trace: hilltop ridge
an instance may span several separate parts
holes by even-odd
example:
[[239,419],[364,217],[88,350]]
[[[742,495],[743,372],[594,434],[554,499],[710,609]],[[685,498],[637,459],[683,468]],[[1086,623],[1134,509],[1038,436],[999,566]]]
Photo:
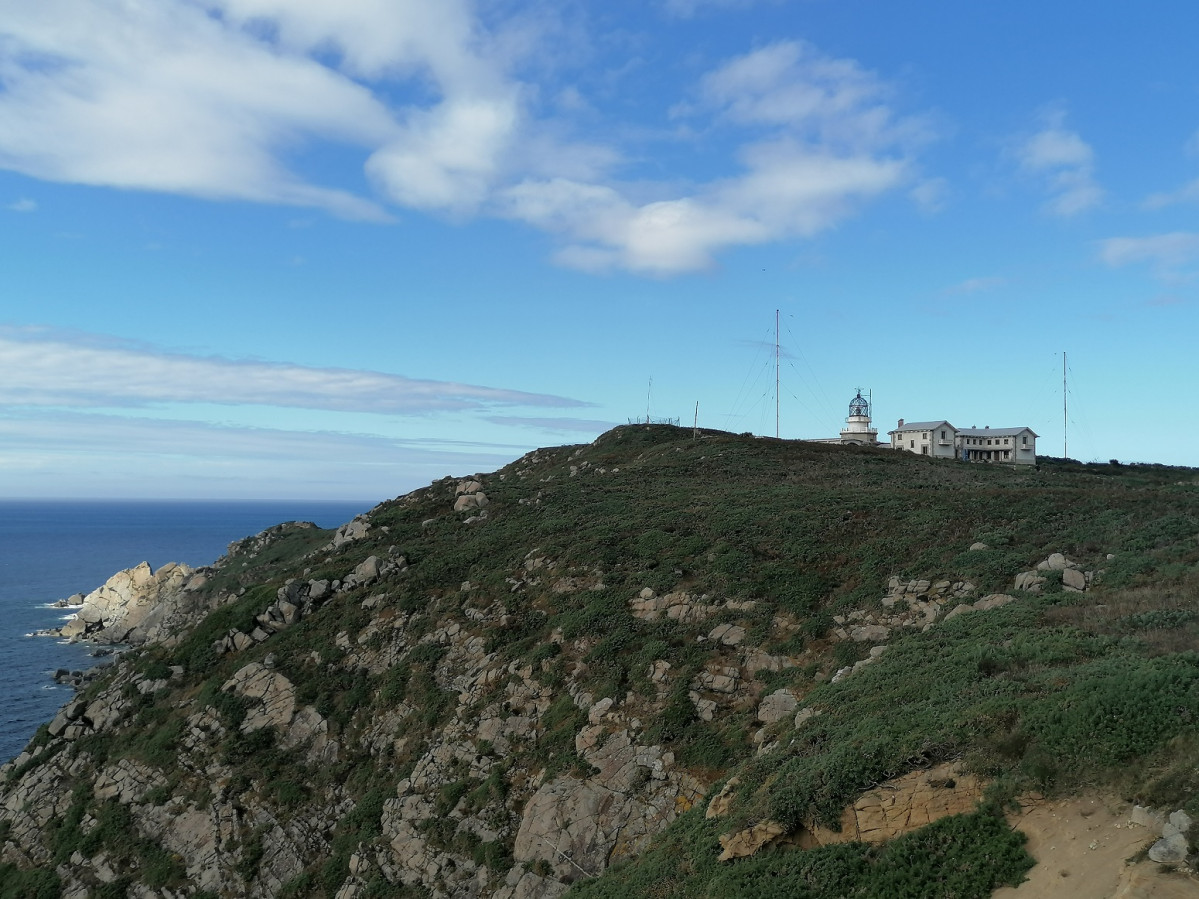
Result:
[[179,574],[169,622],[76,697],[0,775],[0,895],[482,897],[804,895],[981,896],[1020,880],[1033,862],[1013,824],[1034,802],[1100,789],[1129,821],[1139,806],[1148,845],[1173,839],[1175,876],[1186,878],[1199,808],[1199,606],[1199,473],[1191,469],[1044,461],[1037,469],[968,465],[879,449],[825,446],[655,425],[628,425],[585,445],[540,449],[495,472],[436,481],[331,531],[293,522],[236,543],[215,566]]

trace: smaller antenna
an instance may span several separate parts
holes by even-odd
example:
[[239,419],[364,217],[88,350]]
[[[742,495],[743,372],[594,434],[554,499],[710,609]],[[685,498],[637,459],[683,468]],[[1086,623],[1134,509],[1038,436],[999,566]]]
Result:
[[698,428],[697,424],[698,420],[698,411],[699,403],[697,400],[695,407],[695,411],[693,423],[693,439],[697,439],[698,435]]
[[649,425],[651,420],[650,415],[652,403],[652,375],[649,380],[647,395],[647,405],[646,424]]
[[1067,407],[1067,353],[1063,351],[1063,434],[1063,458],[1068,458]]

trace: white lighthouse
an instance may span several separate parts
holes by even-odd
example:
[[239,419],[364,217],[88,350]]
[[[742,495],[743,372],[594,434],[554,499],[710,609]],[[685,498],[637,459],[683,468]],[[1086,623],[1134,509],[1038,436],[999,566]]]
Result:
[[849,412],[846,422],[846,426],[840,433],[840,443],[846,445],[855,445],[874,446],[878,444],[877,429],[871,428],[871,412],[870,401],[862,395],[860,387],[849,405]]

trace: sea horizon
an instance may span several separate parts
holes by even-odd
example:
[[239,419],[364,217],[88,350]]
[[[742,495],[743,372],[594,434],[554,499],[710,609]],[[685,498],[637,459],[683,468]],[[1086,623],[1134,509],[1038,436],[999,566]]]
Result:
[[74,695],[73,688],[53,682],[56,669],[83,670],[105,660],[89,655],[96,647],[88,642],[71,644],[52,637],[31,636],[34,632],[62,625],[74,612],[52,605],[59,600],[96,589],[117,572],[147,562],[154,571],[170,561],[196,567],[209,566],[226,552],[229,544],[287,520],[312,521],[322,528],[335,528],[377,505],[376,501],[199,499],[50,498],[0,498],[0,657],[0,765],[19,754],[40,724],[50,721],[59,708]]

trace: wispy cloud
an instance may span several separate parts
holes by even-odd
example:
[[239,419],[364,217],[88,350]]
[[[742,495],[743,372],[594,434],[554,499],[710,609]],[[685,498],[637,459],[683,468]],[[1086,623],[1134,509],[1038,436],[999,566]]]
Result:
[[77,412],[26,414],[11,409],[0,411],[0,496],[94,496],[99,488],[107,496],[237,497],[382,498],[411,490],[449,472],[465,473],[494,470],[532,447],[430,440],[403,440],[371,435],[228,426],[195,421],[173,421]]
[[21,213],[31,213],[37,211],[38,205],[36,201],[26,198],[22,198],[7,205],[6,208],[11,211]]
[[1145,237],[1122,237],[1110,238],[1099,242],[1099,253],[1101,260],[1113,267],[1144,263],[1149,265],[1154,276],[1169,283],[1179,283],[1189,281],[1193,276],[1185,270],[1194,263],[1199,263],[1199,232],[1173,232]]
[[488,416],[486,420],[496,424],[525,428],[533,428],[553,433],[581,432],[597,434],[615,427],[619,423],[609,421],[572,418],[547,418],[508,416]]
[[1143,206],[1147,209],[1157,209],[1176,204],[1199,203],[1199,179],[1195,179],[1175,191],[1154,193],[1145,199]]
[[[686,189],[630,170],[622,181],[613,174],[627,158],[610,131],[599,142],[577,138],[570,117],[596,115],[581,93],[569,107],[537,99],[563,95],[558,83],[533,83],[522,61],[542,56],[553,40],[508,11],[483,16],[469,0],[343,0],[335,5],[307,0],[165,0],[147,5],[98,0],[46,0],[8,5],[0,26],[7,57],[0,71],[0,167],[47,180],[321,208],[343,217],[387,220],[387,204],[463,219],[481,215],[517,220],[546,231],[558,241],[557,262],[588,270],[624,269],[660,277],[705,268],[728,248],[809,237],[843,221],[865,203],[912,180],[912,155],[928,129],[894,112],[890,87],[851,59],[831,57],[799,41],[782,41],[726,61],[703,77],[680,113],[692,135],[717,129],[732,149],[721,163],[725,173]],[[314,182],[297,170],[300,148],[326,143],[357,147],[377,200]],[[670,0],[674,15],[692,14],[738,0]]]
[[1104,192],[1095,179],[1095,152],[1078,134],[1064,126],[1065,114],[1060,111],[1051,111],[1043,116],[1044,126],[1040,131],[1021,141],[1015,150],[1017,161],[1024,171],[1041,179],[1051,197],[1044,208],[1055,216],[1070,217],[1094,208],[1103,201]]
[[688,19],[707,13],[734,10],[744,10],[765,3],[776,3],[780,0],[663,0],[662,5],[663,10],[669,15],[677,18]]
[[927,213],[933,213],[940,212],[947,206],[950,194],[949,182],[943,178],[926,178],[911,189],[910,195],[920,209]]
[[885,84],[851,60],[827,57],[808,44],[787,40],[732,59],[707,74],[699,84],[696,102],[676,110],[683,117],[703,116],[718,127],[758,136],[738,147],[738,173],[709,182],[682,196],[660,185],[660,197],[640,201],[615,185],[579,182],[571,179],[528,179],[503,192],[507,214],[559,235],[568,241],[556,257],[563,264],[590,270],[622,268],[658,276],[710,267],[716,254],[728,248],[812,236],[844,220],[862,203],[903,185],[910,177],[910,152],[928,135],[921,122],[898,117],[886,102],[889,91]]
[[1103,240],[1100,244],[1102,260],[1111,265],[1116,266],[1139,262],[1150,262],[1172,266],[1181,265],[1199,259],[1199,233],[1189,232],[1174,232],[1148,237],[1120,237]]
[[167,0],[151,4],[47,0],[33,4],[6,4],[0,31],[7,52],[0,79],[0,166],[45,180],[319,207],[350,218],[387,218],[377,204],[337,189],[307,183],[283,164],[283,153],[298,141],[320,139],[376,147],[400,130],[389,111],[369,91],[349,77],[302,55],[283,51],[239,28],[221,14],[232,15],[233,9]]
[[997,276],[970,278],[945,288],[942,293],[948,295],[972,294],[1001,287],[1008,282],[1005,278]]
[[39,329],[0,327],[0,403],[75,408],[132,408],[172,403],[247,404],[335,411],[397,414],[517,406],[552,407],[580,407],[588,404],[568,398],[499,388],[413,378],[382,372],[301,366],[293,364],[189,355],[88,335],[66,334]]

